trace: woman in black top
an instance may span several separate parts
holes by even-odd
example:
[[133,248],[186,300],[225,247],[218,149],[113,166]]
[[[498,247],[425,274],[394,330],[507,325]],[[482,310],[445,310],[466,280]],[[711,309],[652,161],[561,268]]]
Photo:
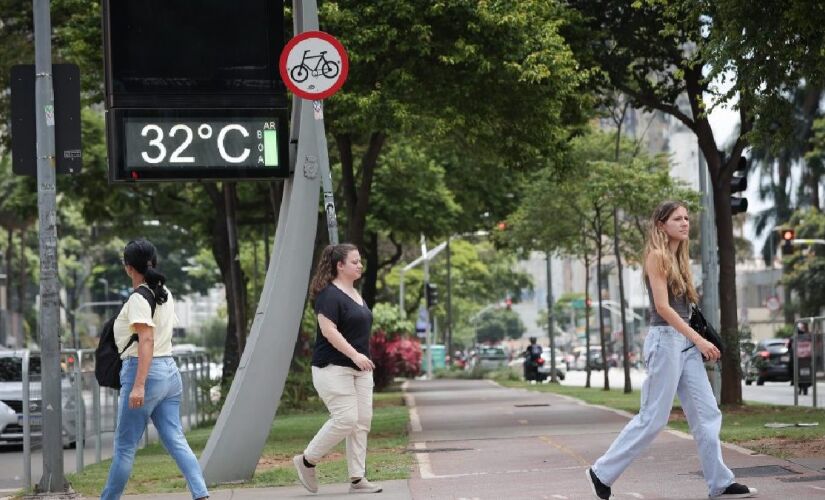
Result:
[[310,295],[314,302],[318,328],[312,362],[313,385],[330,412],[330,418],[307,446],[304,453],[293,458],[299,479],[306,489],[313,493],[318,491],[315,466],[332,448],[345,439],[351,493],[379,493],[383,488],[368,481],[365,477],[367,439],[372,417],[373,370],[374,365],[369,356],[369,341],[372,322],[371,312],[354,286],[355,281],[360,278],[363,268],[357,247],[350,244],[328,245],[322,253],[310,286]]

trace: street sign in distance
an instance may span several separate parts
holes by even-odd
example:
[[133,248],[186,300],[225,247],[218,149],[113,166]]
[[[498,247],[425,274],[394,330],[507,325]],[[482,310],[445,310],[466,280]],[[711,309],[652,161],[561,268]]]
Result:
[[114,108],[106,112],[110,167],[110,182],[168,181],[203,179],[243,179],[262,180],[280,178],[289,176],[287,114],[286,109],[128,109]]
[[[52,69],[52,81],[54,92],[55,157],[57,174],[78,174],[82,169],[80,99],[80,78],[78,66],[73,64],[53,64]],[[13,174],[37,177],[35,95],[35,65],[16,65],[11,68],[11,130],[12,138]]]
[[771,296],[766,299],[766,306],[769,311],[774,312],[778,311],[781,307],[781,303],[778,297],[774,296]]
[[286,44],[280,57],[279,68],[282,79],[287,88],[299,97],[310,100],[321,100],[329,97],[339,90],[344,83],[348,74],[349,64],[347,54],[342,44],[334,37],[324,32],[318,31],[309,31],[297,35]]

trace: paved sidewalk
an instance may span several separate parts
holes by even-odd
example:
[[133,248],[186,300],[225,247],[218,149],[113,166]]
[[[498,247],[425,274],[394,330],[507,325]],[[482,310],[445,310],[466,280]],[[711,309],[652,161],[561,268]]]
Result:
[[[376,481],[385,489],[379,494],[348,494],[348,484],[338,484],[320,485],[318,494],[311,494],[301,486],[276,487],[272,488],[249,488],[215,489],[210,492],[210,500],[260,500],[283,499],[306,499],[310,498],[331,500],[340,499],[354,500],[358,498],[374,498],[378,500],[410,500],[411,498],[407,480],[396,480],[392,481]],[[175,494],[163,494],[129,495],[122,497],[129,500],[191,500],[191,496],[187,493],[179,493]]]
[[[574,499],[592,498],[584,473],[587,466],[605,451],[631,416],[624,412],[586,404],[568,397],[519,389],[506,389],[488,381],[438,381],[414,382],[407,386],[413,429],[410,445],[418,450],[419,473],[409,482],[413,498],[529,499],[534,498]],[[613,486],[614,498],[665,499],[707,499],[694,442],[690,436],[676,431],[664,431]],[[761,498],[786,500],[825,498],[825,470],[817,470],[726,444],[722,454],[739,481],[759,489]]]
[[[587,466],[604,452],[631,416],[624,412],[586,404],[568,397],[519,389],[504,388],[489,381],[469,380],[410,381],[406,386],[406,396],[411,416],[410,450],[415,454],[418,467],[410,480],[383,481],[384,492],[366,497],[385,500],[430,499],[484,500],[489,499],[575,499],[592,498],[584,473]],[[664,431],[613,486],[615,499],[706,499],[707,495],[694,443],[690,436],[676,431]],[[732,445],[724,445],[724,459],[737,476],[738,481],[758,488],[762,499],[802,500],[825,497],[825,469],[816,461],[795,463],[760,454]],[[313,496],[301,487],[215,489],[212,498],[217,499],[358,498],[366,495],[348,495],[346,484],[321,485],[319,494]],[[135,495],[127,499],[188,500],[188,493],[159,495]]]

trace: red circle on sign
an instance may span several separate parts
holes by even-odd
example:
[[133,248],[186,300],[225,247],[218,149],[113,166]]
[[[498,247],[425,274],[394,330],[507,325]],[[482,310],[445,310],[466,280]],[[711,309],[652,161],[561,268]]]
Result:
[[[279,70],[282,80],[289,90],[299,97],[310,100],[321,100],[329,97],[339,90],[343,86],[348,74],[349,64],[347,54],[342,44],[333,36],[321,31],[307,31],[292,38],[285,46],[281,54],[279,61]],[[287,70],[287,60],[290,52],[297,44],[310,38],[319,38],[331,44],[341,57],[341,70],[338,80],[329,88],[322,92],[315,93],[306,91],[296,86],[292,81]]]

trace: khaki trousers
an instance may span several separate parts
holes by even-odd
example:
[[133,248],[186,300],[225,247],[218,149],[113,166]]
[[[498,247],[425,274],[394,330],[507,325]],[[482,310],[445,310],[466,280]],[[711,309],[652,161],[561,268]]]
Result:
[[371,427],[373,391],[373,375],[371,371],[362,371],[352,368],[329,364],[325,368],[312,367],[313,384],[330,413],[330,418],[310,442],[304,452],[305,459],[312,463],[318,463],[329,451],[343,440],[346,440],[346,452],[349,476],[353,478],[365,477],[365,468],[367,445],[367,436]]

